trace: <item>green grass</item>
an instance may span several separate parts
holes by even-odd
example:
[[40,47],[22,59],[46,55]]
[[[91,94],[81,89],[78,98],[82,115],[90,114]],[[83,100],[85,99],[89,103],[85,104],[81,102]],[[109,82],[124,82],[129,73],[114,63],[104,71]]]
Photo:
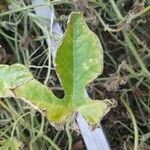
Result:
[[[63,28],[65,28],[66,18],[70,12],[74,11],[74,5],[77,10],[81,11],[85,14],[87,22],[90,27],[99,37],[103,45],[105,56],[105,65],[103,77],[98,78],[92,83],[88,87],[90,95],[94,98],[115,98],[118,102],[118,106],[107,115],[102,122],[112,149],[142,149],[150,147],[149,138],[150,140],[150,67],[149,62],[150,58],[149,53],[150,55],[150,32],[149,28],[150,20],[150,11],[149,0],[135,6],[130,0],[110,0],[106,1],[98,0],[89,0],[88,5],[83,3],[79,4],[79,3],[74,4],[72,1],[52,1],[51,4],[55,5],[55,9],[57,13],[58,20],[63,24]],[[1,10],[0,17],[0,44],[5,51],[5,55],[3,55],[3,59],[7,59],[8,64],[19,62],[26,65],[32,72],[36,79],[49,86],[62,91],[58,84],[56,77],[49,74],[53,68],[51,65],[50,49],[51,43],[46,44],[45,37],[47,36],[49,40],[53,37],[52,33],[47,31],[47,28],[43,26],[41,19],[33,13],[33,8],[38,6],[31,5],[30,1],[16,0],[9,0],[8,3],[13,9],[7,11],[5,7]],[[70,131],[67,126],[67,131],[56,131],[42,115],[31,107],[23,102],[13,99],[0,99],[0,144],[6,147],[12,145],[15,147],[22,147],[33,150],[37,150],[58,149],[64,147],[66,149],[71,147],[72,140],[74,141],[77,136],[70,138],[75,135],[70,133]],[[128,80],[126,84],[122,82],[124,79]],[[51,5],[47,2],[41,5]],[[11,55],[11,62],[7,57]],[[59,95],[59,92],[55,90],[55,93]],[[85,4],[81,7],[78,7],[82,4]]]

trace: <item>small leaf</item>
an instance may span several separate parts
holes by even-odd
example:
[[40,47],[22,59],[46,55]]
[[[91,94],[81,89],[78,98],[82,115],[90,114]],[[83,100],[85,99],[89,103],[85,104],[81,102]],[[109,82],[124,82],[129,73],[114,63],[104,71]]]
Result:
[[25,101],[35,107],[41,111],[46,115],[50,122],[62,125],[64,124],[67,118],[72,116],[73,117],[75,113],[79,112],[86,119],[88,123],[92,126],[98,125],[100,120],[110,109],[114,105],[108,100],[102,100],[104,101],[96,100],[92,100],[84,96],[85,86],[92,80],[102,73],[103,67],[103,53],[102,48],[97,36],[92,32],[90,31],[85,22],[81,13],[72,13],[69,18],[66,32],[62,41],[58,49],[55,60],[55,66],[57,74],[65,91],[65,95],[63,99],[59,99],[55,97],[50,89],[34,79],[31,74],[24,66],[16,64],[11,66],[3,65],[0,66],[0,87],[2,87],[0,90],[0,97],[13,96],[19,98]]

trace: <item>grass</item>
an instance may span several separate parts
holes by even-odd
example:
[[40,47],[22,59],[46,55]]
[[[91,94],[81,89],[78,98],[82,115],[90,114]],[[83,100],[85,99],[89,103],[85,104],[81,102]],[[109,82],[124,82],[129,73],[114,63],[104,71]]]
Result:
[[[105,57],[105,66],[103,75],[88,85],[88,90],[92,98],[115,98],[118,102],[118,106],[114,109],[103,119],[102,123],[106,133],[112,149],[142,149],[149,149],[150,145],[149,141],[150,137],[150,70],[149,62],[150,58],[150,47],[149,43],[150,39],[149,34],[150,14],[149,16],[150,8],[149,3],[147,0],[140,2],[125,0],[110,0],[106,1],[96,0],[89,0],[89,3],[77,1],[75,4],[73,1],[51,1],[51,3],[47,2],[40,5],[54,5],[57,13],[58,19],[62,24],[65,30],[66,16],[75,9],[83,12],[86,17],[87,22],[89,26],[99,37],[103,45]],[[0,57],[0,63],[4,62],[9,64],[14,63],[24,63],[32,72],[36,79],[53,88],[55,93],[60,97],[63,92],[55,76],[56,75],[50,75],[54,69],[51,65],[51,58],[50,54],[51,46],[50,40],[53,36],[42,23],[42,18],[34,14],[33,9],[39,5],[31,5],[30,0],[25,1],[21,0],[11,0],[6,3],[11,6],[12,10],[7,10],[5,5],[1,5],[0,22],[0,40],[1,42],[0,55],[2,59]],[[20,147],[33,150],[44,149],[42,150],[53,149],[71,149],[72,143],[78,138],[76,134],[70,132],[68,123],[67,126],[66,131],[56,131],[41,114],[23,102],[13,99],[0,99],[0,145],[4,145],[1,149],[5,149],[9,146]],[[49,42],[46,43],[45,37],[48,37]]]

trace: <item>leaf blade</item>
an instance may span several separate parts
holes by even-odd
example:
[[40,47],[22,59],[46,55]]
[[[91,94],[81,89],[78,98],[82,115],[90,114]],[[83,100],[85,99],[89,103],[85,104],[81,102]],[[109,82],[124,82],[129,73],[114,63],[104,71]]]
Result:
[[65,34],[63,41],[60,45],[57,52],[55,61],[56,63],[56,69],[59,77],[61,81],[67,95],[72,95],[73,100],[74,99],[78,99],[77,94],[79,97],[83,97],[84,89],[86,85],[87,84],[93,79],[95,78],[102,73],[103,67],[103,51],[100,43],[97,36],[92,32],[90,31],[85,22],[81,13],[72,13],[69,19],[66,33]]
[[65,120],[71,111],[71,109],[65,105],[65,101],[61,100],[54,96],[52,92],[49,88],[37,81],[33,79],[32,81],[26,83],[21,86],[14,89],[14,92],[17,98],[21,99],[28,103],[37,109],[45,115],[48,119],[51,122],[59,124],[63,124]]

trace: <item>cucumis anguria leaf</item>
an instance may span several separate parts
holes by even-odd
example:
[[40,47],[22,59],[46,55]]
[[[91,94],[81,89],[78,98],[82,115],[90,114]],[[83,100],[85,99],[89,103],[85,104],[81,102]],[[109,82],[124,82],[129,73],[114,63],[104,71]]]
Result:
[[67,119],[73,117],[75,113],[80,113],[92,127],[97,126],[104,115],[115,105],[115,101],[105,100],[92,100],[84,95],[85,86],[91,81],[103,72],[103,53],[102,48],[97,36],[92,32],[90,31],[85,22],[81,13],[73,12],[68,19],[67,30],[57,51],[54,63],[57,74],[61,82],[61,84],[64,89],[65,95],[63,99],[60,99],[54,96],[53,92],[46,86],[34,79],[31,73],[24,66],[19,64],[15,64],[10,66],[6,65],[0,65],[0,97],[15,97],[23,100],[35,107],[42,112],[48,119],[52,123],[56,124],[63,125]]

